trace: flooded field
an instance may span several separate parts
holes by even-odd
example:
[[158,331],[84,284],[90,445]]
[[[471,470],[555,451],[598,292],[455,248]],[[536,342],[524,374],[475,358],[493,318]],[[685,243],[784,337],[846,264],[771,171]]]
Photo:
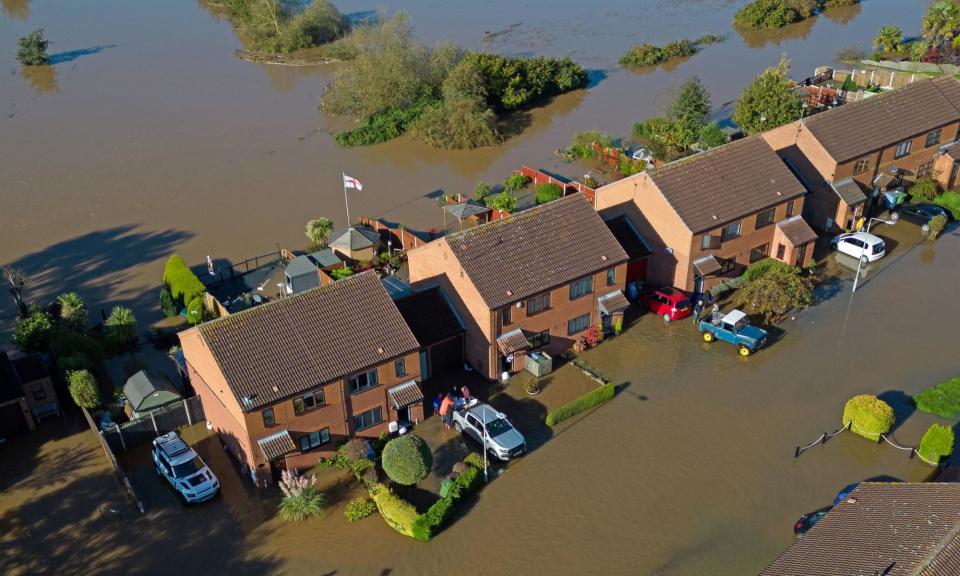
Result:
[[[626,135],[634,122],[660,112],[675,87],[690,75],[699,75],[710,89],[716,106],[734,99],[747,81],[786,52],[798,76],[810,75],[815,66],[830,63],[838,48],[852,43],[866,47],[881,24],[899,23],[909,35],[918,29],[923,0],[871,0],[853,8],[833,11],[773,34],[743,36],[729,27],[738,3],[728,0],[614,0],[597,6],[568,0],[518,3],[502,0],[479,2],[339,2],[342,11],[357,15],[382,7],[408,10],[418,34],[429,41],[453,40],[466,47],[515,54],[571,55],[594,72],[591,88],[565,95],[519,118],[527,127],[521,135],[496,148],[458,152],[440,151],[406,140],[348,150],[337,148],[329,131],[345,124],[322,116],[316,106],[333,67],[292,68],[253,64],[236,59],[232,53],[240,46],[230,26],[193,0],[160,1],[82,0],[67,3],[38,0],[4,0],[0,14],[0,62],[8,73],[0,75],[0,232],[0,264],[14,263],[34,276],[30,299],[74,288],[86,296],[93,310],[119,301],[154,319],[163,259],[174,250],[196,264],[207,255],[238,260],[273,250],[276,243],[295,249],[304,247],[304,221],[323,215],[344,223],[340,174],[344,170],[366,184],[351,200],[352,214],[380,217],[427,230],[443,226],[436,199],[440,193],[472,193],[476,181],[500,182],[522,163],[579,174],[575,166],[557,167],[553,151],[566,145],[574,131],[593,128]],[[630,45],[644,41],[659,43],[706,33],[725,34],[728,40],[667,68],[637,74],[620,69],[615,62]],[[46,29],[55,63],[51,68],[23,72],[14,60],[14,38],[38,27]],[[7,298],[1,298],[0,322],[8,323],[14,313]]]

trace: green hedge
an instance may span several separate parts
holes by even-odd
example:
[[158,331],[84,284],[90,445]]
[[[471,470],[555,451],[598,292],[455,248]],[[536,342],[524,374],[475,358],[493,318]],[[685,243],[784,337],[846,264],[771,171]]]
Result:
[[954,433],[951,427],[935,423],[928,428],[922,439],[919,450],[921,457],[938,464],[942,458],[949,457],[953,450],[955,438]]
[[390,488],[382,484],[375,484],[370,487],[369,492],[383,518],[388,525],[399,533],[411,537],[415,537],[414,525],[418,520],[419,516],[414,506],[394,494]]
[[888,432],[893,426],[895,419],[894,411],[887,403],[872,395],[865,395],[853,396],[845,405],[843,415],[844,427],[852,423],[851,431],[868,439],[876,441],[880,441],[880,435]]
[[163,281],[169,288],[174,299],[178,300],[180,304],[185,306],[200,296],[206,291],[206,287],[177,254],[172,254],[166,263],[163,277]]
[[615,393],[615,387],[612,383],[608,383],[599,387],[568,403],[563,405],[552,411],[548,412],[546,419],[546,424],[551,427],[564,420],[612,399]]
[[960,192],[956,191],[948,191],[940,195],[934,199],[934,203],[943,207],[950,211],[954,217],[956,219],[960,220]]
[[923,391],[913,397],[915,403],[918,410],[945,418],[953,418],[960,414],[960,377],[956,377]]
[[793,267],[779,260],[772,258],[766,258],[748,266],[743,275],[747,282],[754,280],[763,276],[775,269],[792,269]]

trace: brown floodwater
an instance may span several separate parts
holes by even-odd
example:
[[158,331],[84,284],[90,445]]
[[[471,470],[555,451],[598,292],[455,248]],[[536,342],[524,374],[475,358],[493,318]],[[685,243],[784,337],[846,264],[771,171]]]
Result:
[[[351,196],[351,211],[425,229],[442,227],[436,192],[471,193],[477,180],[499,181],[521,163],[571,172],[552,157],[576,130],[594,128],[625,135],[633,122],[661,111],[675,85],[692,74],[704,78],[717,105],[730,101],[757,72],[786,53],[801,77],[849,43],[866,46],[881,24],[898,23],[910,34],[918,28],[922,0],[874,0],[769,34],[740,35],[728,23],[739,2],[669,0],[584,2],[404,2],[421,37],[512,54],[570,55],[594,71],[594,85],[528,112],[523,133],[495,149],[443,152],[406,140],[344,151],[332,142],[329,130],[345,123],[320,116],[316,106],[332,67],[284,68],[241,62],[231,55],[238,44],[231,27],[193,2],[92,0],[67,2],[4,0],[0,17],[0,45],[13,46],[15,36],[43,26],[57,56],[49,69],[21,71],[9,50],[0,51],[8,73],[0,76],[0,263],[13,263],[32,274],[28,299],[79,289],[95,308],[117,301],[133,305],[144,323],[158,317],[155,302],[163,261],[172,250],[197,263],[206,255],[237,260],[272,250],[275,243],[300,248],[306,219],[326,215],[343,224],[341,170],[361,179],[366,187]],[[795,459],[792,448],[838,426],[843,400],[857,392],[885,393],[894,401],[956,374],[958,366],[952,327],[942,321],[960,272],[960,237],[949,233],[934,246],[913,247],[906,223],[879,234],[899,234],[888,266],[872,266],[854,301],[850,299],[849,269],[830,266],[843,280],[824,291],[825,301],[784,326],[785,333],[770,349],[745,360],[720,343],[704,350],[689,322],[670,325],[646,317],[620,337],[587,354],[588,360],[625,389],[609,404],[565,427],[483,490],[473,509],[427,545],[400,536],[376,518],[348,524],[337,514],[299,526],[240,512],[245,491],[183,514],[156,510],[137,526],[159,538],[182,529],[188,536],[190,562],[163,563],[170,550],[155,543],[116,553],[102,572],[162,573],[171,564],[203,573],[280,572],[292,574],[755,574],[790,543],[795,516],[828,504],[841,486],[869,478],[925,479],[931,469],[891,447],[844,435]],[[728,41],[672,66],[633,74],[618,68],[615,61],[632,43],[659,42],[706,33],[727,33]],[[901,409],[897,441],[915,445],[932,418]],[[37,515],[62,503],[57,497],[18,495]],[[379,7],[350,0],[340,7],[355,14]],[[6,297],[0,299],[0,321],[9,322],[14,312]]]

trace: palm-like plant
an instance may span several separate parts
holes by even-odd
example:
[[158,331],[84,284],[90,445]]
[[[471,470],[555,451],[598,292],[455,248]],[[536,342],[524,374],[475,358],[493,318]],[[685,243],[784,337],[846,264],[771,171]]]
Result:
[[72,292],[60,295],[57,299],[60,309],[60,321],[68,327],[77,331],[82,331],[86,329],[88,320],[86,305],[77,293]]
[[311,242],[313,246],[321,246],[325,245],[328,237],[332,231],[333,225],[331,220],[325,217],[311,220],[306,224],[306,235]]
[[128,308],[121,306],[115,306],[112,310],[105,323],[107,330],[108,339],[117,350],[130,349],[137,338],[136,332],[137,328],[136,319],[132,311]]
[[891,25],[881,27],[877,35],[873,41],[873,46],[879,49],[885,53],[894,53],[898,52],[901,46],[903,35],[902,29],[899,26]]
[[930,6],[927,14],[923,17],[922,28],[922,35],[929,40],[934,47],[939,47],[955,38],[960,27],[960,10],[952,0],[939,0]]
[[304,477],[295,472],[284,470],[281,475],[279,486],[283,496],[279,508],[279,514],[284,520],[299,522],[311,516],[319,514],[323,511],[326,505],[326,495],[316,490],[316,480],[315,476]]

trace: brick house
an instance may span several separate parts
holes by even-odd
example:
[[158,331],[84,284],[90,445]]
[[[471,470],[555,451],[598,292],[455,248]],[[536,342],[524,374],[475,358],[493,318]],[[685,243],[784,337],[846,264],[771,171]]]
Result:
[[[911,181],[923,176],[934,176],[943,180],[955,180],[954,163],[940,160],[947,148],[957,140],[960,123],[960,82],[948,75],[932,79],[923,79],[898,89],[824,112],[764,133],[763,137],[785,160],[810,190],[804,215],[814,227],[831,233],[849,229],[878,201],[880,192],[895,187],[905,180]],[[947,171],[937,175],[937,170]]]
[[806,189],[764,139],[755,135],[609,184],[597,190],[596,205],[606,219],[625,214],[639,231],[652,251],[646,273],[649,283],[670,286],[698,293],[725,279],[739,275],[747,265],[767,257],[773,257],[790,264],[807,265],[812,255],[816,235],[801,217]]
[[441,286],[466,326],[465,360],[486,377],[496,379],[503,370],[517,371],[522,368],[524,355],[534,350],[543,350],[553,354],[567,350],[578,336],[591,326],[612,324],[629,305],[623,293],[628,256],[583,194],[573,194],[554,201],[466,231],[436,240],[408,253],[410,280],[414,286]]
[[51,378],[43,360],[39,355],[22,355],[11,359],[5,351],[0,351],[0,438],[7,438],[35,430],[38,422],[48,416],[61,414],[56,392]]
[[331,455],[338,441],[356,436],[373,438],[388,430],[388,423],[416,422],[424,419],[419,367],[418,343],[374,272],[366,272],[204,324],[178,334],[191,382],[202,402],[206,416],[227,448],[259,486],[276,479],[282,469],[299,469],[314,466],[320,456]]

